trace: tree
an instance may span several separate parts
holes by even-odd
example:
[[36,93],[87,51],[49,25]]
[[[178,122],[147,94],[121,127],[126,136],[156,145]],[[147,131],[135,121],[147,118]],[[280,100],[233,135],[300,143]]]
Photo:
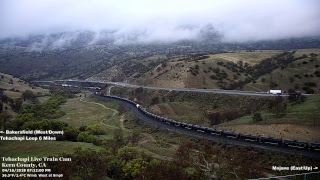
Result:
[[116,154],[117,150],[122,147],[126,145],[125,139],[123,133],[122,129],[121,128],[117,128],[119,129],[114,130],[113,134],[113,138],[110,142],[109,140],[109,144],[108,148],[110,148],[109,150],[114,154]]
[[162,69],[163,68],[167,67],[167,62],[163,62],[161,65]]
[[75,175],[73,176],[76,177],[80,177],[80,179],[105,179],[106,174],[105,170],[106,166],[106,163],[102,157],[103,157],[103,153],[94,151],[95,150],[84,149],[78,148],[72,156],[72,160],[73,168],[77,170]]
[[117,109],[119,113],[120,116],[122,114],[128,111],[127,110],[122,104],[119,104],[118,109]]
[[7,122],[12,118],[12,114],[11,116],[7,111],[5,111],[1,113],[0,116],[0,122],[2,122],[2,127],[4,132],[7,128]]
[[274,88],[278,86],[278,84],[276,82],[272,81],[270,81],[270,88]]
[[64,130],[63,139],[66,140],[75,142],[77,141],[77,137],[80,132],[77,128],[72,127],[68,127]]
[[137,95],[143,93],[143,87],[140,87],[135,89],[135,94]]
[[193,163],[191,154],[192,154],[193,143],[190,141],[188,141],[181,144],[176,151],[175,158],[175,162],[181,167],[186,167]]
[[97,135],[104,135],[106,132],[103,125],[99,124],[92,124],[94,125],[90,125],[86,128],[86,132],[87,130],[90,134]]
[[160,100],[159,97],[155,97],[151,99],[150,106],[154,105],[159,103]]
[[286,114],[287,104],[281,96],[277,96],[276,98],[272,100],[269,104],[269,109],[271,109],[271,112],[277,117],[281,117],[285,115]]
[[214,112],[209,114],[208,113],[208,118],[210,122],[210,125],[216,125],[220,123],[221,123],[222,117],[221,113],[219,112]]
[[9,99],[10,98],[6,95],[2,95],[1,100],[2,102],[7,103],[8,103]]
[[168,179],[175,180],[173,179],[180,180],[191,179],[187,176],[186,172],[187,171],[176,164],[169,161],[165,161],[157,160],[156,161],[150,162],[150,164],[145,168],[141,174],[141,175],[143,178],[144,179]]
[[0,102],[0,113],[2,113],[3,109],[3,104],[4,103]]
[[304,102],[306,98],[304,95],[302,95],[300,91],[295,91],[294,89],[290,88],[288,91],[288,96],[289,94],[288,98],[290,102],[294,102],[299,103]]
[[77,141],[80,142],[94,143],[96,140],[96,136],[90,134],[86,132],[80,132],[77,137]]
[[30,90],[25,90],[22,94],[23,100],[26,101],[24,100],[34,99],[35,97],[34,93]]
[[294,82],[294,77],[292,76],[289,77],[289,82],[292,83]]
[[134,159],[126,163],[124,167],[123,166],[123,171],[126,178],[131,179],[133,179],[140,175],[141,172],[145,169],[148,164],[148,163],[141,158],[136,158],[138,159]]
[[130,140],[132,145],[135,146],[138,142],[140,138],[140,132],[139,131],[134,129],[130,137],[129,136],[129,140]]
[[253,114],[252,118],[254,121],[255,122],[259,122],[263,120],[261,116],[261,113],[257,112]]
[[12,109],[16,112],[19,112],[22,108],[23,100],[21,98],[17,98],[14,100],[14,104],[11,104]]

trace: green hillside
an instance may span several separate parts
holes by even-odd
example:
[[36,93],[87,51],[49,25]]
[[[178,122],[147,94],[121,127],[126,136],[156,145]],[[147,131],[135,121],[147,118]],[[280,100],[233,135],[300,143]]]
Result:
[[309,93],[318,93],[319,86],[318,82],[320,74],[319,69],[319,57],[320,49],[301,49],[289,51],[272,50],[238,51],[232,51],[218,54],[196,53],[185,55],[162,56],[156,55],[141,60],[135,59],[118,64],[90,78],[91,79],[102,79],[112,81],[126,81],[134,84],[151,86],[168,87],[216,88],[261,91],[267,91],[274,88],[286,91],[291,88]]

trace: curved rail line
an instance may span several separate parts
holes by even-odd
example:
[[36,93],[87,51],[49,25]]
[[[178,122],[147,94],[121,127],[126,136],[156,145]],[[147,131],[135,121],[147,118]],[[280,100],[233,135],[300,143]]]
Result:
[[302,142],[291,140],[287,140],[277,139],[269,137],[265,137],[255,136],[248,134],[242,134],[234,132],[226,131],[219,130],[192,124],[188,124],[163,117],[153,114],[147,111],[141,106],[135,102],[124,98],[104,94],[100,94],[97,92],[93,95],[101,100],[118,102],[135,114],[136,117],[141,120],[154,125],[160,128],[185,134],[204,139],[212,140],[212,141],[224,144],[228,144],[261,149],[269,151],[279,152],[288,154],[304,156],[311,157],[316,159],[320,159],[320,143],[314,143]]

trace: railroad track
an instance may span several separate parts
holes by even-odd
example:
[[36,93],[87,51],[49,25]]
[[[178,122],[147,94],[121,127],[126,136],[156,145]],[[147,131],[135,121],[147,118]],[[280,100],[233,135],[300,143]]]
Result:
[[201,132],[191,129],[187,129],[183,127],[165,123],[150,117],[145,114],[138,109],[137,106],[125,100],[117,99],[113,98],[110,96],[101,96],[95,95],[95,97],[105,101],[111,101],[119,103],[131,111],[138,119],[163,129],[180,133],[199,138],[204,139],[210,140],[218,143],[238,146],[247,147],[258,149],[269,151],[278,152],[292,155],[296,155],[310,157],[316,159],[320,159],[320,150],[309,150],[298,148],[289,147],[281,146],[275,144],[271,144],[261,143],[257,141],[251,141],[228,137],[220,135],[214,135],[203,132]]

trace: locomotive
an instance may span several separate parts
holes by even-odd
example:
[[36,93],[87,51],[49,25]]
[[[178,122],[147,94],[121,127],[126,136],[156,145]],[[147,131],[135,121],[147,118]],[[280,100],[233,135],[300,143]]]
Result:
[[221,130],[192,124],[178,121],[163,117],[154,114],[150,112],[149,112],[140,105],[131,100],[116,96],[112,96],[104,94],[100,94],[96,91],[96,95],[98,95],[115,99],[122,100],[134,105],[138,110],[147,116],[167,124],[199,132],[217,136],[223,136],[228,138],[232,138],[247,141],[251,141],[264,144],[264,143],[276,145],[285,147],[294,148],[300,148],[312,150],[316,150],[320,151],[320,143],[312,142],[310,143],[302,141],[292,140],[286,139],[284,140],[276,138],[261,136],[257,136],[249,134],[243,134],[235,132]]

